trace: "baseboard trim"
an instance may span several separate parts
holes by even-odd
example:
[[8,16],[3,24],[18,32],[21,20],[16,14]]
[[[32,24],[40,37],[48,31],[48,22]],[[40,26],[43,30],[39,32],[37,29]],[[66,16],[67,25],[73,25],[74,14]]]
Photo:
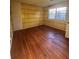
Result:
[[64,32],[66,31],[53,27],[54,26],[44,25],[46,26],[59,30]]
[[66,30],[57,28],[51,25],[45,24],[46,25],[50,27],[52,27],[63,31],[67,31]]
[[14,32],[23,30],[36,27],[41,26],[43,25],[35,25],[37,26],[27,27],[29,28],[24,28],[17,30],[14,31]]
[[51,28],[54,29],[61,31],[63,31],[65,34],[65,31],[54,27],[46,25],[40,25],[36,26],[27,28],[25,28],[18,30],[14,31],[14,32],[23,30],[32,28],[40,26],[46,26]]

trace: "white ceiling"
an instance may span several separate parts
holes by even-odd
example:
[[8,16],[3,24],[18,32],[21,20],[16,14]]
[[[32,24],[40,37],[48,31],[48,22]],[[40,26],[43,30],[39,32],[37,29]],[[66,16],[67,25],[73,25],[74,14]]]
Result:
[[31,4],[43,7],[47,7],[51,5],[65,1],[68,1],[66,0],[15,0],[17,1],[25,3]]

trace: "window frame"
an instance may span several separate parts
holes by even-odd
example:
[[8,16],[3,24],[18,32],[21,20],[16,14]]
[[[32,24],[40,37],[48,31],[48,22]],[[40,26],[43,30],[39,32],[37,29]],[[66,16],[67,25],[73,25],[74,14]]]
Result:
[[[63,21],[66,20],[67,11],[67,7],[65,6],[61,7],[51,8],[48,9],[48,19],[53,20],[59,20]],[[57,8],[63,8],[66,7],[66,11],[64,12],[66,12],[64,18],[65,19],[56,19],[56,14],[55,17],[52,19],[50,19],[49,16],[49,10],[52,9],[56,9],[56,12],[54,13],[57,13]]]

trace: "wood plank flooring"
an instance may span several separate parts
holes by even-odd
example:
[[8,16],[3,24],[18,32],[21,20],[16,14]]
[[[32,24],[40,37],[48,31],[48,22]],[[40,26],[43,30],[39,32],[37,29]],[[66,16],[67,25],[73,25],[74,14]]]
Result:
[[14,32],[12,44],[11,53],[11,59],[69,59],[69,55],[67,54],[69,54],[68,50],[69,48],[69,44],[68,39],[65,39],[64,34],[66,32],[59,30],[46,26],[42,25],[44,26],[40,26],[27,29],[16,31]]

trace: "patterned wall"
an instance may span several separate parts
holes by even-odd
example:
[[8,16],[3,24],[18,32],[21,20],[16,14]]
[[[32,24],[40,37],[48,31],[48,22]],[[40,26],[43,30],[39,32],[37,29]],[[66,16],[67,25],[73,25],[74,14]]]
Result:
[[40,25],[44,24],[43,23],[42,20],[43,22],[43,8],[36,6],[22,3],[21,6],[21,11],[22,15],[21,13],[22,17],[23,28],[28,28]]

